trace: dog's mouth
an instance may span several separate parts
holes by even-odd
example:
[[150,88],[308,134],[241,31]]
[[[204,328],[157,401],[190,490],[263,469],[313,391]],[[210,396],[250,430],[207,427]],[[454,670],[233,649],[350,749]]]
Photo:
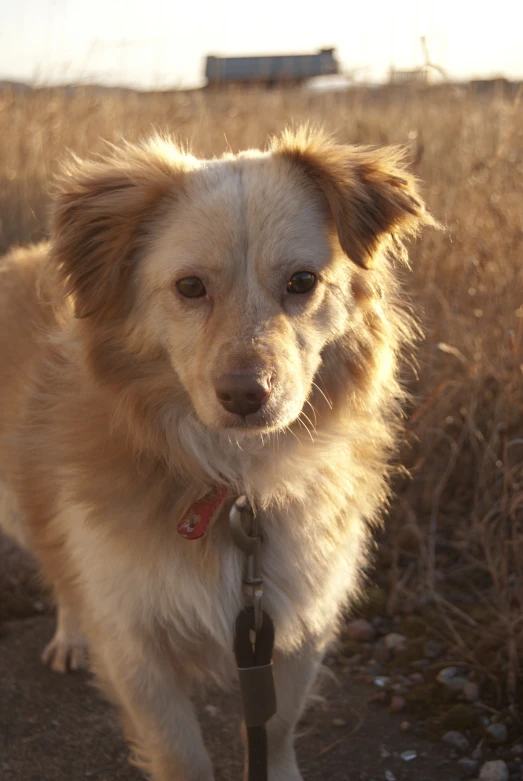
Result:
[[257,412],[249,414],[227,413],[227,412],[220,414],[220,421],[219,425],[220,429],[241,431],[245,433],[268,433],[284,429],[293,420],[284,420],[279,414],[272,412],[267,408],[263,408]]
[[236,411],[229,411],[222,406],[214,406],[214,414],[210,420],[207,415],[199,415],[206,426],[212,430],[242,433],[248,435],[264,434],[273,433],[284,430],[294,422],[300,415],[302,411],[302,405],[296,397],[286,398],[283,393],[279,394],[274,393],[267,402],[258,407],[255,411],[249,412],[247,408]]

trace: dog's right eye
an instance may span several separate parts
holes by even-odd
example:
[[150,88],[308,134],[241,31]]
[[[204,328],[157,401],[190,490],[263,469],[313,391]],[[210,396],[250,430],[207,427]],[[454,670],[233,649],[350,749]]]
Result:
[[202,281],[196,277],[190,277],[179,280],[176,284],[176,288],[181,295],[186,298],[199,298],[206,295],[206,290]]

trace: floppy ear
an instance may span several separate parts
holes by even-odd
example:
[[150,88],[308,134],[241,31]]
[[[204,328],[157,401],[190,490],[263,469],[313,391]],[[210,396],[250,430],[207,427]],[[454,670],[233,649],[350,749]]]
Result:
[[379,254],[395,236],[414,234],[425,224],[436,224],[427,212],[416,190],[415,179],[403,168],[403,152],[397,148],[375,149],[334,144],[326,134],[303,128],[295,132],[287,131],[271,145],[273,152],[291,161],[302,170],[325,196],[342,249],[351,260],[366,269],[371,268]]
[[51,260],[57,267],[65,286],[65,292],[73,297],[76,318],[82,318],[109,312],[124,311],[129,307],[131,295],[129,280],[137,255],[146,242],[149,224],[157,213],[161,202],[178,194],[183,182],[184,171],[195,165],[195,159],[179,151],[174,145],[166,140],[157,138],[137,145],[126,144],[121,147],[111,147],[109,154],[91,161],[82,161],[74,158],[56,181],[53,195]]

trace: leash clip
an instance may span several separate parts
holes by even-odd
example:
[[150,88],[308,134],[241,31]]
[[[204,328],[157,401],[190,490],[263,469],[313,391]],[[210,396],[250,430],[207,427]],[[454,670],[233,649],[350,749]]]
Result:
[[234,542],[241,551],[247,555],[243,581],[246,604],[254,609],[254,631],[258,633],[263,623],[263,579],[261,573],[261,548],[262,538],[258,520],[247,497],[242,495],[234,502],[229,515],[229,525],[232,538]]

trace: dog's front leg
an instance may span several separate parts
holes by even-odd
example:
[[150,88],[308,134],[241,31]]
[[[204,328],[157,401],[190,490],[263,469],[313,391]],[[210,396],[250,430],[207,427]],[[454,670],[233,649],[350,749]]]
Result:
[[150,641],[150,647],[133,637],[124,638],[119,637],[117,646],[109,645],[96,649],[94,668],[109,696],[121,708],[126,735],[135,749],[137,763],[145,769],[153,781],[213,781],[214,777],[211,762],[204,745],[201,732],[193,706],[188,695],[188,687],[180,674],[174,669],[170,659],[154,650],[154,640]]
[[269,752],[269,781],[303,781],[297,765],[294,746],[294,731],[304,707],[306,699],[316,676],[322,655],[314,646],[305,644],[298,653],[284,654],[276,651],[273,660],[275,683],[277,698],[277,713],[267,724]]

